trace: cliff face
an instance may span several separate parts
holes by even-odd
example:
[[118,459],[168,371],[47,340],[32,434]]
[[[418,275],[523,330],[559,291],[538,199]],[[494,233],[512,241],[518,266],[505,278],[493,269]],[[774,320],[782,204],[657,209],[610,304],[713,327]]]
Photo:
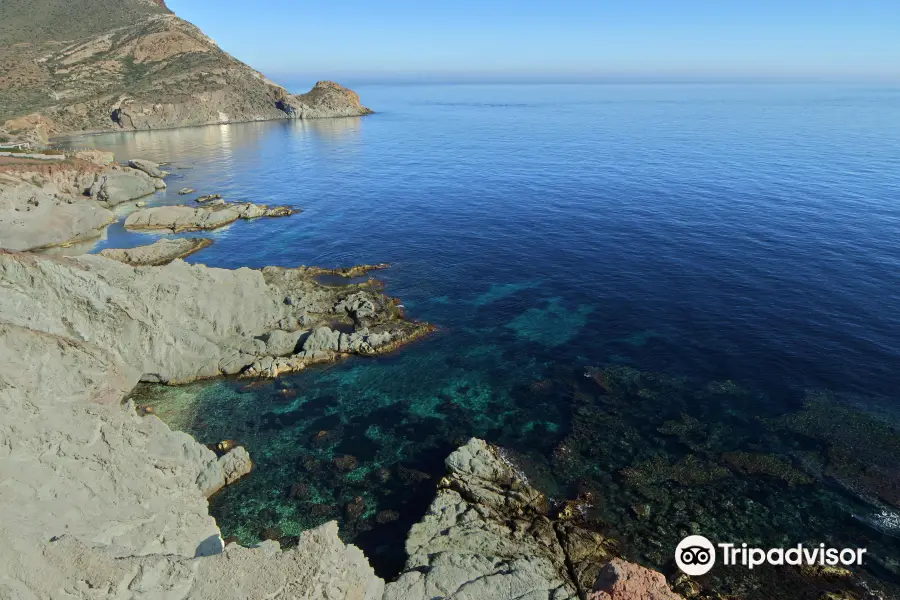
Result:
[[168,128],[219,123],[292,118],[315,118],[369,114],[352,91],[330,82],[321,82],[309,93],[296,96],[223,51],[198,28],[172,14],[161,0],[38,0],[33,2],[6,0],[0,10],[0,89],[0,122],[9,134],[38,130],[39,137],[91,131]]

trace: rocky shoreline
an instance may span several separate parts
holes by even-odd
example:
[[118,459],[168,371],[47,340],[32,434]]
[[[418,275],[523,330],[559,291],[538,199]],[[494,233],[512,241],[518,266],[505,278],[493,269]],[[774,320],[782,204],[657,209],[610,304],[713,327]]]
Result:
[[[241,446],[218,455],[183,433],[172,432],[152,414],[139,416],[132,403],[120,404],[138,380],[174,384],[223,375],[268,377],[354,354],[367,355],[391,350],[432,331],[431,325],[406,320],[396,301],[383,294],[377,281],[328,285],[317,281],[321,276],[356,278],[388,265],[365,265],[346,269],[282,268],[224,270],[174,261],[165,266],[134,267],[104,256],[56,257],[0,250],[0,326],[2,330],[0,396],[7,417],[0,426],[0,477],[9,484],[0,490],[0,531],[16,542],[0,550],[0,591],[8,597],[39,598],[65,593],[77,598],[251,598],[284,597],[409,600],[436,597],[500,599],[585,597],[614,556],[612,543],[582,526],[528,485],[499,450],[475,439],[448,458],[448,472],[429,511],[408,537],[408,566],[396,582],[386,584],[375,575],[361,551],[340,541],[333,522],[302,534],[298,546],[282,552],[273,541],[252,549],[223,543],[204,498],[251,471],[251,458]],[[607,577],[606,592],[598,588],[592,598],[632,598],[619,589],[629,577]],[[643,570],[627,563],[616,563],[619,570]]]
[[[0,164],[0,247],[12,250],[31,251],[68,245],[100,236],[105,228],[116,219],[112,209],[119,205],[139,200],[167,187],[163,178],[149,175],[145,170],[115,163],[101,164],[107,160],[106,153],[87,152],[69,155],[62,161],[47,161],[12,158]],[[153,164],[141,161],[146,168]]]

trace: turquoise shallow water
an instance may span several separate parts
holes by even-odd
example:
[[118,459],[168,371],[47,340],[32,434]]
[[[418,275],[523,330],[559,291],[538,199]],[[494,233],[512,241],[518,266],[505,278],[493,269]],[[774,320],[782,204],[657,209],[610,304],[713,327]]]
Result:
[[[535,480],[555,498],[593,491],[597,513],[630,556],[672,574],[672,549],[687,532],[769,546],[806,542],[869,547],[868,575],[888,585],[900,579],[900,460],[897,360],[900,356],[900,89],[888,87],[695,85],[371,86],[357,90],[377,114],[363,119],[267,123],[100,136],[76,142],[115,149],[118,156],[172,161],[169,190],[152,201],[180,204],[180,187],[224,194],[227,199],[289,204],[306,209],[296,217],[240,223],[212,235],[215,244],[188,260],[218,266],[394,264],[380,276],[413,316],[440,325],[439,333],[392,356],[345,362],[265,384],[223,381],[170,390],[140,390],[164,418],[208,443],[231,437],[248,446],[258,465],[251,478],[215,497],[211,507],[224,532],[249,543],[267,536],[288,539],[306,527],[338,517],[344,536],[363,546],[381,573],[389,576],[403,562],[402,538],[430,500],[445,454],[470,435],[482,436],[526,455]],[[714,571],[713,584],[755,598],[772,598],[771,581],[789,598],[813,597],[778,570],[749,577]],[[99,247],[137,245],[156,236],[129,234],[114,226]]]

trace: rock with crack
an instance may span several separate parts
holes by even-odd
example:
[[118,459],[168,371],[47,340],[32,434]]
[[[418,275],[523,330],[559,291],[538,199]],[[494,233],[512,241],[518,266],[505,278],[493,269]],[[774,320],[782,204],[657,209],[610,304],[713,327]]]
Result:
[[272,207],[250,203],[230,204],[223,203],[195,208],[186,206],[159,206],[136,211],[127,217],[124,224],[126,229],[135,230],[168,230],[174,232],[184,232],[216,229],[233,223],[239,219],[253,219],[263,217],[280,217],[293,215],[295,210],[289,207]]
[[569,578],[563,550],[555,534],[552,522],[545,514],[546,502],[541,494],[529,486],[511,470],[485,442],[474,439],[451,455],[446,462],[449,474],[441,483],[437,496],[423,519],[412,528],[406,542],[406,550],[409,557],[404,573],[386,588],[385,600],[408,600],[438,597],[451,597],[463,600],[511,600],[515,598],[551,599],[558,600],[578,598],[578,591]]
[[[370,282],[332,286],[319,283],[303,269],[215,269],[176,260],[166,266],[134,268],[99,255],[62,258],[0,251],[0,316],[14,324],[106,347],[143,380],[178,384],[225,374],[269,375],[300,370],[313,363],[331,360],[350,354],[370,354],[389,351],[432,330],[427,324],[408,321],[396,309],[397,302],[380,291],[380,286]],[[375,311],[355,324],[343,308],[350,297],[366,300]],[[350,333],[319,333],[329,341],[320,347],[306,339],[315,330],[328,327],[340,322]]]
[[213,243],[211,239],[205,238],[177,238],[173,239],[161,239],[152,244],[124,249],[115,249],[109,248],[102,250],[99,255],[134,266],[157,266],[167,264],[176,259],[184,258],[205,248]]
[[[452,598],[460,600],[571,599],[581,598],[591,591],[614,555],[615,544],[593,531],[572,522],[553,519],[548,515],[548,502],[504,456],[500,450],[478,439],[473,439],[448,457],[446,463],[449,474],[440,483],[437,495],[423,519],[412,528],[406,542],[408,561],[400,578],[386,586],[384,600],[418,600],[422,598]],[[677,596],[659,596],[663,600]]]
[[[0,320],[0,463],[0,533],[5,541],[0,547],[0,597],[33,600],[48,598],[215,600],[261,600],[278,596],[326,600],[379,600],[383,586],[358,549],[340,542],[335,522],[301,534],[297,548],[282,552],[272,543],[252,549],[231,545],[225,549],[215,522],[208,514],[206,496],[245,473],[251,466],[248,454],[240,446],[219,457],[184,433],[173,432],[155,416],[138,417],[132,403],[120,403],[140,377],[141,367],[133,363],[123,345],[113,350],[107,336],[85,330],[85,321],[73,321],[57,333],[39,330],[50,322],[27,318],[4,304],[0,317],[29,321],[33,328]],[[105,302],[130,312],[120,332],[127,339],[130,319],[148,319],[109,285],[116,278],[108,271],[106,281],[91,272],[91,264],[119,265],[113,270],[141,271],[101,257],[94,257],[73,273],[99,294],[91,300],[80,288],[65,297],[90,319]],[[44,287],[38,264],[50,265],[56,261],[35,255],[14,255],[17,260],[0,266],[4,286],[17,278],[10,271],[35,269],[37,287]],[[167,343],[160,338],[144,340],[150,345]],[[17,282],[9,292],[17,296],[22,292]],[[171,329],[169,339],[178,338],[177,330]]]
[[20,160],[0,165],[0,247],[15,250],[35,250],[70,244],[98,237],[115,216],[104,204],[87,197],[84,193],[108,170],[95,164],[77,159],[70,159],[62,162],[51,164]]

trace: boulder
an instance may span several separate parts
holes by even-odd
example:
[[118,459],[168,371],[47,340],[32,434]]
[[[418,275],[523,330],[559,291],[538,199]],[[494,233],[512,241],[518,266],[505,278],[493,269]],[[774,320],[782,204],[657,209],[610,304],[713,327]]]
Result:
[[615,557],[603,568],[593,589],[588,596],[588,600],[684,600],[681,596],[671,590],[662,574]]
[[153,178],[162,178],[167,174],[161,170],[159,164],[147,160],[139,159],[130,159],[127,165],[132,168],[141,171]]
[[180,259],[199,251],[212,244],[212,240],[205,238],[177,238],[173,239],[161,239],[152,244],[125,249],[104,249],[99,254],[105,257],[134,266],[154,266],[167,264],[176,259]]
[[139,171],[132,169],[117,169],[100,175],[90,190],[90,196],[98,201],[103,202],[108,206],[113,206],[138,199],[151,194],[165,186],[161,179],[154,179]]
[[230,485],[234,483],[242,477],[250,473],[252,469],[252,462],[248,452],[244,448],[239,446],[218,459],[223,471],[226,485]]
[[266,354],[273,356],[282,356],[296,353],[300,339],[309,332],[303,330],[291,331],[275,330],[263,337],[266,344]]
[[621,561],[614,564],[634,567],[612,583],[609,577],[597,579],[597,575],[608,571],[614,543],[578,523],[549,516],[547,498],[532,486],[501,450],[477,439],[473,439],[448,457],[446,463],[448,474],[439,485],[437,495],[422,520],[413,526],[406,541],[408,560],[403,572],[396,581],[386,586],[384,600],[418,600],[422,598],[453,598],[463,600],[511,600],[520,598],[565,600],[583,598],[598,584],[597,593],[630,589],[631,574],[653,575],[652,582],[641,580],[651,592],[665,591],[670,595],[610,596],[616,599],[674,600],[680,598],[669,590],[662,575]]

